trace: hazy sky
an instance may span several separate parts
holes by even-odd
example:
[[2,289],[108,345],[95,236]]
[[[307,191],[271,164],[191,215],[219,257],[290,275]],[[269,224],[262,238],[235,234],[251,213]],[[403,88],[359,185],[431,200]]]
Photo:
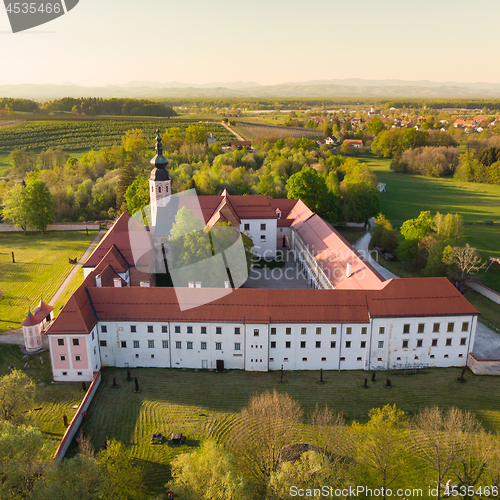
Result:
[[500,1],[495,0],[384,0],[206,0],[81,0],[74,9],[58,19],[27,32],[12,34],[5,9],[0,3],[0,83],[58,83],[71,82],[84,85],[101,85],[141,80],[196,83],[246,81],[268,84],[319,79],[350,78],[419,80],[477,82],[500,82],[498,19],[500,19]]

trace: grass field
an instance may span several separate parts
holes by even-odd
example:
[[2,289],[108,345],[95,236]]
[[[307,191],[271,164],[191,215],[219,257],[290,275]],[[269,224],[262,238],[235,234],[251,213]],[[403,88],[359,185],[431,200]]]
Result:
[[[66,429],[63,423],[63,415],[66,414],[69,422],[77,411],[72,406],[80,404],[84,394],[80,383],[51,383],[52,375],[49,352],[45,352],[39,355],[29,355],[29,369],[23,370],[26,361],[22,360],[23,355],[20,350],[19,346],[0,344],[0,376],[6,375],[10,372],[8,367],[12,364],[17,369],[24,371],[35,383],[36,387],[35,408],[41,408],[41,410],[31,412],[34,424],[40,428],[45,436],[50,442],[54,453]],[[38,360],[41,355],[43,364]]]
[[[53,232],[43,235],[39,233],[25,235],[21,233],[0,233],[0,289],[5,293],[0,302],[0,331],[7,330],[9,326],[16,328],[20,327],[20,322],[25,318],[29,307],[35,307],[42,296],[48,302],[71,270],[73,266],[68,263],[69,258],[80,258],[95,236],[95,232],[74,231],[76,232]],[[12,263],[11,254],[13,250],[16,262]]]
[[10,153],[2,152],[0,152],[0,181],[5,175],[5,171],[9,168],[8,157]]
[[[381,193],[381,212],[392,222],[395,227],[399,227],[405,220],[417,217],[422,210],[430,210],[433,215],[438,211],[442,213],[457,213],[462,215],[465,225],[465,239],[471,245],[477,248],[482,258],[488,262],[490,256],[500,257],[500,224],[490,225],[483,223],[490,221],[500,223],[500,185],[458,182],[449,178],[435,178],[395,173],[389,170],[390,160],[371,157],[366,157],[359,160],[367,163],[371,169],[377,176],[379,181],[386,184],[386,192]],[[483,283],[493,289],[500,291],[500,273],[489,273],[481,275]]]
[[232,128],[246,140],[256,141],[267,140],[274,140],[290,138],[305,138],[314,139],[322,136],[324,132],[307,128],[295,127],[282,127],[260,123],[241,121],[238,120]]
[[[207,436],[222,441],[233,427],[235,414],[245,406],[252,395],[276,388],[279,392],[286,392],[299,401],[307,415],[318,403],[346,413],[348,423],[354,419],[366,421],[369,409],[389,403],[396,405],[411,415],[425,407],[437,405],[443,408],[454,406],[474,411],[488,430],[500,430],[500,377],[478,377],[469,372],[466,376],[466,384],[457,383],[461,368],[434,369],[423,372],[407,374],[393,372],[377,374],[377,381],[367,389],[363,389],[364,379],[370,374],[362,371],[323,372],[324,385],[318,385],[319,371],[286,372],[285,383],[280,385],[280,372],[266,373],[231,371],[222,374],[204,371],[157,369],[132,369],[132,377],[138,377],[141,393],[135,394],[133,381],[126,382],[126,369],[106,368],[103,372],[102,383],[88,410],[89,417],[83,425],[84,434],[90,436],[96,449],[100,449],[106,439],[117,438],[132,449],[132,455],[146,470],[145,483],[149,493],[158,493],[169,478],[169,463],[175,455],[192,450]],[[187,438],[186,444],[179,446],[150,444],[151,433],[159,431],[168,436],[171,432],[182,432]],[[389,390],[384,387],[386,377],[390,377],[393,388]],[[112,389],[113,376],[117,381],[119,388]]]
[[83,282],[84,278],[83,269],[79,269],[79,270],[70,282],[63,293],[62,293],[60,297],[54,305],[54,318],[58,315],[60,311],[72,295],[76,290]]

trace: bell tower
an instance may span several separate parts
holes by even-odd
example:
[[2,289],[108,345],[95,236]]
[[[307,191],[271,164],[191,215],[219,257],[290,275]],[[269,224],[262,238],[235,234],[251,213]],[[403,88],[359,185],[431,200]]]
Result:
[[151,218],[151,226],[154,227],[156,226],[158,210],[159,207],[165,207],[170,200],[171,190],[171,182],[167,168],[168,160],[163,156],[161,138],[159,134],[159,129],[157,129],[156,143],[155,147],[156,155],[150,162],[153,167],[149,180],[150,194]]

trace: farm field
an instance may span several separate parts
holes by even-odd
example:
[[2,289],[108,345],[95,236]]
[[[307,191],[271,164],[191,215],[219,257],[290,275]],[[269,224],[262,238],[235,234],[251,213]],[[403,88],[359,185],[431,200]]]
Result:
[[[490,256],[500,257],[500,198],[500,186],[487,184],[457,182],[448,178],[435,178],[395,173],[389,170],[390,160],[373,157],[365,157],[359,159],[367,163],[380,182],[386,183],[386,192],[381,194],[381,212],[392,222],[395,227],[399,227],[405,220],[417,217],[422,210],[430,210],[432,215],[438,211],[442,213],[457,213],[462,215],[465,225],[465,239],[471,245],[477,248],[482,258],[488,261]],[[482,280],[485,285],[500,292],[500,272],[490,272],[482,274]]]
[[315,138],[322,137],[323,133],[322,131],[299,127],[282,127],[260,123],[241,121],[237,120],[232,128],[246,140],[256,141],[265,140],[273,140],[289,138]]
[[[0,331],[8,330],[8,326],[15,328],[20,327],[20,323],[26,316],[29,307],[35,307],[43,294],[44,300],[48,302],[71,270],[73,266],[67,262],[69,258],[80,258],[95,236],[95,232],[76,231],[72,232],[51,232],[44,235],[40,233],[31,233],[25,236],[21,233],[0,233],[0,289],[5,293],[0,302]],[[12,263],[11,255],[14,251],[16,263]]]
[[[121,143],[121,139],[128,130],[138,128],[143,130],[145,134],[153,140],[157,127],[163,133],[167,128],[178,127],[182,130],[195,123],[186,121],[173,121],[165,119],[159,120],[102,120],[53,120],[31,121],[12,127],[0,128],[0,151],[9,151],[16,148],[25,148],[29,150],[35,150],[53,148],[57,148],[69,151],[82,149],[99,148]],[[221,124],[211,123],[207,124],[203,123],[198,125],[203,126],[209,132],[214,132],[221,143],[226,144],[235,138]]]
[[[67,415],[70,422],[76,411],[72,406],[80,404],[84,394],[80,383],[51,383],[52,375],[49,352],[29,356],[29,369],[23,369],[26,362],[22,360],[23,354],[17,345],[0,344],[0,376],[7,375],[10,371],[8,367],[12,364],[17,369],[24,371],[35,383],[36,388],[35,399],[35,407],[41,407],[41,410],[31,412],[34,424],[41,429],[45,437],[50,443],[52,451],[55,452],[60,441],[64,435],[65,429],[63,422],[63,414]],[[40,355],[44,363],[38,360]]]
[[[357,420],[366,421],[369,409],[387,404],[395,404],[411,415],[425,407],[437,405],[443,408],[454,406],[475,412],[488,430],[500,430],[500,377],[476,377],[469,371],[466,375],[467,382],[463,385],[456,382],[461,368],[435,369],[417,373],[406,374],[393,372],[389,374],[393,387],[390,391],[385,388],[386,373],[378,373],[376,382],[367,390],[362,387],[369,373],[362,371],[323,372],[325,385],[318,385],[319,371],[287,372],[284,384],[279,384],[280,372],[260,373],[233,370],[220,374],[214,372],[170,369],[133,369],[131,375],[138,377],[141,393],[135,394],[133,381],[126,382],[126,369],[104,368],[101,384],[88,410],[88,418],[82,427],[84,435],[90,436],[96,450],[100,449],[106,439],[115,438],[131,448],[132,457],[145,468],[145,486],[150,494],[159,493],[170,478],[169,461],[178,454],[191,451],[206,437],[223,440],[234,426],[233,418],[247,403],[251,396],[273,389],[287,393],[302,404],[306,417],[318,403],[346,413],[347,421]],[[165,435],[181,431],[186,437],[186,443],[181,446],[173,446],[169,444],[151,445],[150,439],[153,432],[161,432]],[[113,376],[117,379],[118,389],[112,388]]]

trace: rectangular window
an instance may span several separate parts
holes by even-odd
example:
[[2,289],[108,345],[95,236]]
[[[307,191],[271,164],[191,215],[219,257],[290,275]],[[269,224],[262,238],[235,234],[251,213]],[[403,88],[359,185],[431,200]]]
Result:
[[188,341],[187,344],[187,349],[193,349],[193,343],[192,341]]
[[306,343],[305,341],[301,341],[300,343],[300,347],[302,348],[306,348]]
[[66,357],[63,355],[61,355],[60,358],[61,361],[65,361]]
[[254,336],[259,336],[259,329],[254,329]]
[[154,348],[154,341],[152,340],[148,340],[148,348]]
[[362,357],[357,357],[357,361],[362,361]]
[[418,324],[418,333],[424,333],[425,324]]
[[360,348],[366,348],[366,341],[361,341],[360,346]]
[[266,229],[266,224],[264,223],[262,224],[260,224],[260,229],[261,231],[265,231]]
[[94,331],[92,331],[92,340],[94,340],[95,336]]
[[432,341],[431,345],[435,347],[438,345],[438,339],[432,339]]
[[201,330],[201,334],[206,334],[207,332],[207,328],[206,326],[202,326],[200,332]]
[[315,346],[317,348],[321,348],[321,341],[316,341]]
[[147,331],[148,333],[152,333],[154,332],[153,327],[152,325],[148,325],[147,327]]
[[207,343],[205,342],[201,342],[201,350],[206,350],[207,348]]
[[176,341],[176,349],[181,349],[182,347],[182,342],[180,341]]
[[463,322],[462,325],[462,331],[464,332],[468,331],[469,327],[469,322]]
[[187,332],[188,334],[192,334],[193,332],[193,327],[191,326],[187,326]]
[[407,340],[403,340],[402,347],[403,348],[408,348],[409,341]]
[[346,334],[352,334],[352,327],[347,327],[346,330]]
[[272,348],[276,348],[276,341],[271,341],[271,343],[270,347]]
[[287,327],[286,330],[286,335],[291,335],[292,331],[291,327]]
[[151,354],[151,359],[154,359],[154,354]]
[[136,325],[130,325],[130,332],[132,333],[136,333],[137,331],[136,329]]
[[288,358],[283,358],[284,363],[285,362],[288,362]]
[[67,372],[62,372],[62,375],[65,376],[67,375]]
[[80,361],[81,359],[80,355],[75,355],[75,361]]
[[79,346],[79,339],[72,339],[73,346]]
[[321,335],[321,327],[317,327],[316,329],[316,333],[317,335]]
[[380,327],[379,330],[379,334],[384,334],[385,332],[385,327]]
[[367,327],[362,327],[361,332],[361,334],[367,334]]
[[337,333],[337,329],[336,327],[332,327],[331,330],[331,334],[334,335]]
[[57,339],[57,344],[60,346],[64,346],[64,339]]
[[134,340],[133,343],[133,347],[135,348],[139,348],[139,341]]
[[260,235],[260,241],[262,242],[266,241],[266,235]]
[[100,342],[100,346],[102,347],[106,347],[107,345],[107,341],[105,340],[101,340]]
[[454,323],[448,323],[447,328],[447,332],[453,332],[454,330]]
[[216,327],[216,334],[222,334],[222,327]]
[[460,345],[466,345],[467,339],[468,338],[461,338],[460,341]]
[[162,325],[161,330],[162,333],[168,333],[168,329],[167,325]]
[[102,325],[101,327],[101,331],[102,333],[106,333],[107,331],[107,327],[106,325]]
[[303,357],[302,360],[303,362],[307,362],[307,358],[305,357]]
[[434,323],[433,326],[433,331],[434,333],[438,333],[440,330],[440,323]]
[[381,347],[382,349],[384,345],[384,341],[378,341],[378,346],[379,350]]
[[322,363],[324,361],[326,361],[326,357],[322,357],[321,359]]
[[404,334],[406,334],[410,333],[410,324],[404,324],[403,331]]
[[127,345],[126,341],[121,341],[121,348],[126,348],[127,346]]
[[422,347],[423,345],[423,340],[419,339],[418,341],[417,339],[417,347]]
[[346,341],[346,346],[344,347],[348,348],[351,348],[351,341]]
[[76,374],[81,376],[83,373],[84,372],[76,372],[78,373]]
[[234,350],[239,351],[241,346],[241,344],[239,343],[235,343],[234,346]]
[[274,358],[269,358],[270,363],[271,362],[274,362]]
[[452,340],[451,338],[447,338],[446,341],[446,346],[451,346],[452,344]]
[[162,348],[168,348],[168,342],[167,340],[163,340],[162,343]]
[[181,326],[174,326],[174,332],[177,333],[181,333]]
[[220,341],[219,343],[218,341],[215,345],[215,349],[217,350],[221,350],[222,349]]
[[336,346],[336,341],[331,341],[331,348],[335,348]]
[[135,358],[139,358],[139,354],[135,354]]
[[273,327],[271,329],[271,335],[276,335],[276,329],[277,328]]
[[341,357],[340,360],[341,361],[345,361],[345,357]]
[[[93,350],[94,355],[98,354],[97,353],[97,350],[95,346]],[[97,364],[96,367],[97,369]]]
[[292,342],[288,341],[285,343],[285,347],[287,348],[291,348],[291,343]]
[[240,335],[240,327],[235,327],[234,332],[235,335]]
[[245,231],[249,231],[250,229],[250,225],[251,224],[248,223],[244,224],[244,229]]

